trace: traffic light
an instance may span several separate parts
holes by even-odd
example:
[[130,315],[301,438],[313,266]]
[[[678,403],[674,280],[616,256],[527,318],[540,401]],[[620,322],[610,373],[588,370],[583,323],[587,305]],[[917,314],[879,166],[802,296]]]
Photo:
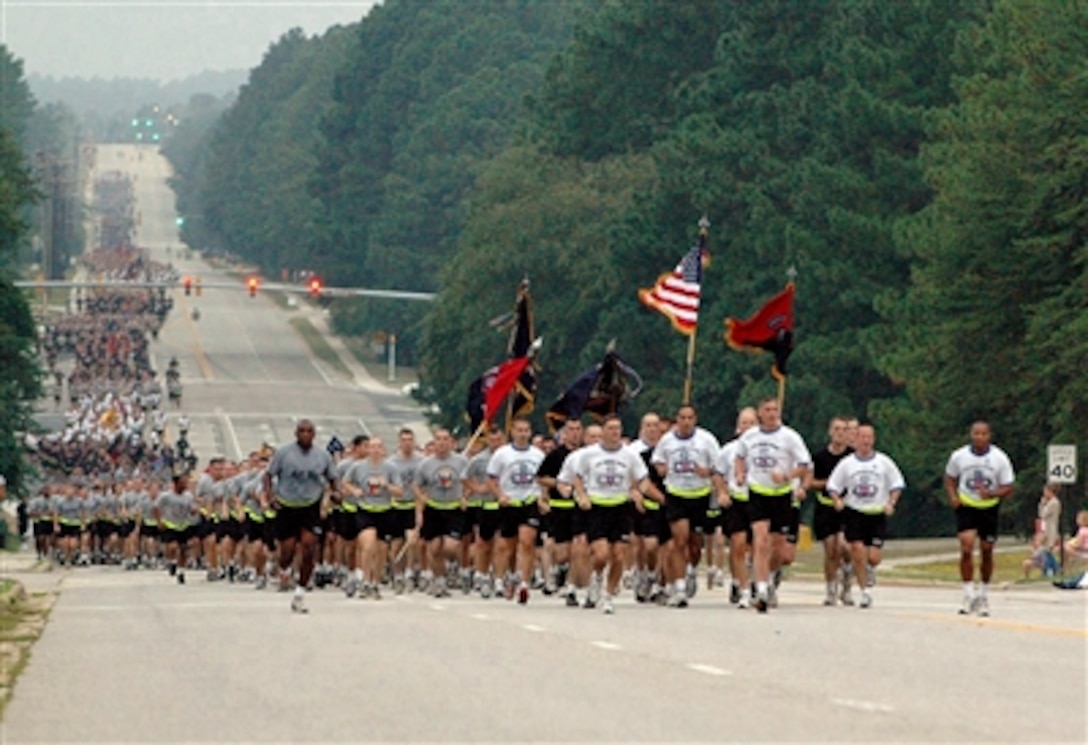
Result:
[[201,278],[197,277],[196,280],[196,294],[198,297],[201,296],[202,286],[202,282]]
[[186,296],[190,296],[192,287],[192,279],[189,277],[184,277],[183,280],[184,291]]
[[320,279],[316,277],[310,278],[309,286],[309,290],[311,295],[315,297],[320,296],[322,289],[322,283]]
[[248,278],[248,284],[249,294],[251,298],[256,297],[258,286],[258,279],[254,277]]

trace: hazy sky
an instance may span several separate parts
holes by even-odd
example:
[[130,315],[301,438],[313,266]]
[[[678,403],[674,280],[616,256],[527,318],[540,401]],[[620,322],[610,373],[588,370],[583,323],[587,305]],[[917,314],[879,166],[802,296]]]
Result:
[[163,80],[179,79],[207,70],[250,69],[258,65],[270,44],[291,27],[300,27],[309,35],[323,33],[329,26],[357,21],[379,0],[0,0],[0,39],[24,64],[24,74],[90,77],[145,77]]

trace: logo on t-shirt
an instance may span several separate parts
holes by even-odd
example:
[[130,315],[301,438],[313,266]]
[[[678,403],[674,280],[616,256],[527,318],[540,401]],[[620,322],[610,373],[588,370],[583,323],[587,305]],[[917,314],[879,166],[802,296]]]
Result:
[[514,463],[510,479],[512,484],[519,487],[523,487],[531,485],[535,482],[536,474],[536,470],[528,462],[522,461]]

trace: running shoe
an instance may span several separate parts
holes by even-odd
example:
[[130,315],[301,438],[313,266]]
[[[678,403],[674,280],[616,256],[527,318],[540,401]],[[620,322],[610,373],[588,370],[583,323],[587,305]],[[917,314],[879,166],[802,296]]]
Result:
[[519,586],[518,592],[518,603],[523,605],[528,603],[529,595],[529,587],[524,583]]
[[730,595],[729,602],[735,605],[739,603],[741,597],[741,593],[740,588],[738,584],[730,584]]
[[760,613],[767,613],[769,606],[767,598],[762,596],[757,596],[754,602],[754,606],[756,610]]
[[592,579],[587,593],[586,608],[592,608],[596,606],[601,599],[602,589],[602,580],[600,575],[595,575]]
[[975,605],[975,609],[978,615],[982,617],[989,617],[990,613],[988,598],[984,596],[981,596],[977,598]]
[[565,603],[567,607],[578,607],[579,604],[576,593],[573,589],[565,595]]
[[837,600],[836,593],[834,589],[829,589],[827,592],[822,604],[826,607],[832,607],[836,605]]
[[975,611],[976,607],[976,600],[972,595],[965,593],[963,597],[963,601],[958,611],[958,615],[968,615]]
[[296,595],[293,596],[291,603],[291,608],[292,612],[303,614],[308,613],[308,608],[306,607],[304,595]]
[[613,600],[611,595],[606,595],[603,600],[602,607],[603,613],[609,615],[614,614],[614,607]]
[[871,607],[872,603],[872,598],[869,592],[865,591],[862,594],[861,600],[859,606],[860,608],[865,609]]

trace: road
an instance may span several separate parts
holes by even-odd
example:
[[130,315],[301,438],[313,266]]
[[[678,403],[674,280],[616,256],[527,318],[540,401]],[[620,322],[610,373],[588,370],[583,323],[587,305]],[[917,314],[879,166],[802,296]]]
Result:
[[[291,614],[284,594],[192,578],[180,587],[159,571],[124,572],[108,566],[40,573],[23,555],[3,569],[31,589],[59,592],[58,602],[3,715],[2,742],[420,741],[613,741],[1084,742],[1086,731],[1086,593],[1041,588],[994,591],[992,619],[957,617],[959,589],[877,586],[873,609],[821,608],[822,585],[787,581],[780,608],[765,615],[735,610],[722,591],[701,592],[687,611],[640,606],[623,596],[614,616],[564,607],[556,600],[535,596],[527,606],[457,596],[440,602],[419,594],[376,601],[347,600],[335,589],[311,592],[309,615]],[[250,299],[239,281],[239,290],[182,298],[154,350],[160,366],[176,354],[186,383],[185,411],[194,421],[193,442],[201,454],[237,455],[263,441],[286,441],[297,416],[312,416],[324,433],[366,430],[385,435],[417,416],[400,396],[373,383],[342,381],[314,361],[282,311],[266,298]],[[149,151],[104,148],[97,163],[135,170],[142,223],[139,241],[161,257],[177,251],[172,200],[164,186],[165,164]],[[180,262],[181,270],[210,279],[219,276],[203,263]],[[199,323],[187,316],[194,304],[202,311]]]
[[[391,437],[403,425],[424,432],[420,409],[398,391],[372,380],[350,381],[312,356],[308,345],[288,322],[294,316],[309,317],[312,322],[323,324],[322,310],[301,302],[299,310],[285,311],[264,293],[251,299],[242,278],[234,277],[199,260],[182,260],[172,191],[166,185],[170,165],[150,147],[102,146],[96,161],[99,167],[126,170],[136,175],[135,188],[140,222],[135,243],[150,250],[153,259],[173,263],[182,273],[207,282],[236,281],[238,292],[210,289],[187,297],[179,290],[174,292],[176,305],[153,348],[154,363],[163,371],[171,357],[178,358],[184,386],[183,408],[171,414],[184,414],[193,422],[189,440],[202,459],[218,453],[234,459],[266,442],[276,445],[290,440],[299,417],[313,418],[322,442],[334,433],[344,440],[359,432]],[[191,310],[199,308],[200,320],[192,320]]]
[[995,592],[992,619],[957,617],[958,589],[876,588],[873,609],[821,608],[822,587],[809,583],[785,583],[780,608],[764,616],[731,608],[723,591],[701,592],[686,611],[636,605],[624,597],[614,616],[564,607],[557,600],[535,596],[528,605],[458,596],[440,601],[418,595],[372,601],[348,600],[335,589],[311,592],[309,616],[291,614],[286,595],[197,579],[179,587],[161,572],[124,573],[111,567],[21,576],[31,587],[60,586],[60,599],[5,712],[4,742],[117,741],[615,741],[1084,742],[1085,732],[1085,593],[1044,589]]

